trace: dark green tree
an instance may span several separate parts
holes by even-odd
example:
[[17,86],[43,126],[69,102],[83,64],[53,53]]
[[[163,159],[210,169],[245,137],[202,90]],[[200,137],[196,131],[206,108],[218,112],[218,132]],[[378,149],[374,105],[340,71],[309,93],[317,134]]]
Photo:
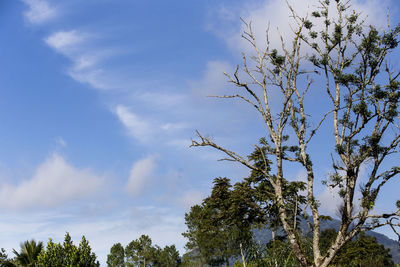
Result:
[[320,245],[321,254],[324,255],[326,254],[328,250],[334,242],[334,241],[337,236],[337,231],[334,229],[330,228],[321,232]]
[[184,267],[203,267],[204,265],[202,263],[201,259],[196,251],[192,250],[188,250],[185,254],[182,255],[182,259],[181,266]]
[[119,243],[115,244],[111,247],[110,252],[107,257],[107,266],[110,267],[124,267],[125,265],[125,254],[123,246]]
[[201,267],[202,266],[213,263],[213,264],[223,262],[221,258],[220,248],[222,248],[221,242],[225,241],[221,234],[211,222],[212,211],[203,205],[196,205],[191,207],[190,212],[185,214],[185,223],[187,227],[187,231],[183,235],[189,240],[186,244],[186,248],[190,253],[186,259],[199,262]]
[[[392,257],[389,252],[390,250],[379,244],[374,236],[369,236],[362,232],[355,238],[345,244],[334,258],[331,265],[342,267],[346,266],[353,267],[366,267],[385,266],[392,267],[397,266],[392,262]],[[321,241],[320,246],[321,252],[326,253],[337,237],[338,234],[336,230],[332,229],[327,229],[321,233]]]
[[92,252],[88,242],[83,235],[78,247],[74,245],[70,236],[69,233],[66,233],[65,238],[63,244],[58,243],[54,243],[51,239],[48,241],[46,249],[39,254],[36,266],[44,267],[63,266],[73,267],[77,266],[82,267],[96,267],[100,266],[99,262],[95,259],[97,259],[96,255]]
[[40,240],[40,242],[37,242],[33,239],[29,241],[26,241],[20,244],[20,252],[17,252],[14,248],[13,253],[14,253],[16,257],[15,258],[16,262],[21,266],[26,266],[31,267],[35,266],[35,264],[40,253],[42,252],[43,248],[43,244]]
[[175,245],[170,245],[172,246],[165,246],[160,252],[158,256],[158,262],[155,266],[166,267],[177,267],[181,265],[181,259],[179,253],[176,249]]
[[185,247],[190,250],[197,252],[200,260],[203,264],[215,265],[219,265],[223,263],[228,266],[230,259],[234,256],[241,256],[245,263],[245,251],[247,246],[251,243],[253,235],[251,229],[256,220],[261,217],[257,214],[258,206],[254,200],[253,190],[248,183],[236,183],[232,189],[229,178],[215,178],[214,185],[210,196],[203,201],[202,205],[197,205],[191,208],[190,213],[186,214],[185,218],[188,231],[182,234],[190,240]]
[[342,247],[338,254],[333,261],[333,265],[343,267],[375,267],[377,266],[394,267],[396,266],[393,261],[388,249],[378,243],[375,237],[365,235],[365,233],[361,233],[359,236]]

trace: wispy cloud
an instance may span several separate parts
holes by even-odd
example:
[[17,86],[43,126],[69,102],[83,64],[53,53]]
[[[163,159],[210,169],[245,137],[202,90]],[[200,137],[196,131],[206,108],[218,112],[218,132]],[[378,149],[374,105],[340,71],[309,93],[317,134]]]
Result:
[[145,142],[150,139],[153,134],[152,128],[150,123],[146,119],[142,118],[134,113],[127,107],[123,105],[118,105],[115,110],[115,112],[119,119],[129,132],[130,136],[142,142]]
[[196,190],[190,190],[186,192],[183,195],[178,201],[186,210],[191,209],[189,208],[197,204],[201,204],[203,199],[204,199],[204,193],[200,191]]
[[[281,49],[281,35],[285,43],[291,45],[289,41],[293,35],[293,30],[296,26],[291,13],[286,3],[280,0],[265,0],[263,1],[252,1],[242,2],[238,5],[222,6],[215,8],[212,13],[215,18],[210,20],[208,29],[223,39],[234,52],[241,51],[248,52],[253,51],[248,42],[241,37],[241,33],[245,30],[245,24],[239,25],[239,17],[243,18],[245,22],[250,22],[259,47],[265,47],[266,41],[266,30],[269,24],[269,42],[272,49]],[[386,27],[386,18],[387,8],[391,6],[389,0],[380,1],[378,0],[369,0],[363,1],[359,0],[357,1],[352,1],[352,9],[361,13],[362,17],[366,19],[367,24],[373,24],[379,27]],[[299,16],[305,16],[315,10],[316,1],[310,0],[290,0],[288,2],[293,8]],[[331,17],[336,17],[336,1],[331,1],[332,8]],[[231,18],[235,17],[236,21]]]
[[140,195],[146,187],[146,186],[150,184],[153,178],[156,168],[155,156],[151,155],[138,161],[134,163],[131,169],[129,179],[125,189],[128,192],[134,196]]
[[182,130],[188,128],[188,125],[185,123],[166,123],[161,126],[161,128],[162,130],[170,132],[174,132]]
[[27,4],[29,8],[24,14],[28,21],[33,24],[39,24],[48,21],[52,19],[57,16],[57,11],[55,7],[51,6],[47,1],[43,0],[23,0],[23,2]]
[[86,84],[95,89],[106,90],[119,89],[127,85],[123,85],[126,81],[117,75],[113,74],[111,70],[105,70],[103,66],[106,59],[117,53],[116,49],[108,48],[103,48],[93,43],[95,38],[96,34],[83,32],[75,29],[76,30],[63,31],[59,31],[52,34],[46,38],[44,40],[47,45],[70,60],[71,60],[72,64],[67,73],[70,77],[78,82]]
[[19,209],[35,207],[40,208],[53,207],[66,202],[73,200],[84,198],[98,190],[103,182],[103,178],[87,169],[77,169],[66,162],[63,157],[57,154],[54,154],[37,168],[32,178],[24,181],[17,185],[5,184],[0,187],[0,207],[6,209]]
[[56,138],[55,141],[55,147],[59,149],[59,148],[63,148],[67,146],[67,142],[60,136]]
[[202,97],[210,95],[220,95],[231,85],[227,82],[227,78],[224,74],[224,72],[228,73],[232,73],[233,68],[228,62],[222,61],[209,61],[206,66],[205,70],[201,79],[195,81],[191,81],[189,85],[195,95]]
[[72,30],[68,31],[60,31],[53,34],[46,38],[45,41],[48,45],[57,51],[67,56],[72,56],[73,50],[79,44],[80,44],[86,39],[85,35],[81,33],[76,30]]
[[149,144],[149,142],[156,139],[159,140],[167,140],[166,143],[171,142],[171,138],[175,140],[177,138],[177,134],[189,128],[189,124],[180,122],[165,122],[166,118],[150,117],[144,117],[134,112],[128,107],[124,105],[117,105],[114,110],[114,112],[117,116],[120,121],[124,126],[128,132],[129,136],[135,140],[145,144]]

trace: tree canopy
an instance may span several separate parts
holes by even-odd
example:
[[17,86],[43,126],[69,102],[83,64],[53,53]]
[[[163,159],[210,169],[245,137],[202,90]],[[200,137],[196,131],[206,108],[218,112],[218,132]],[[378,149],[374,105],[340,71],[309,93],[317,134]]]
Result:
[[15,253],[15,261],[21,266],[25,266],[32,267],[36,265],[37,259],[39,255],[43,250],[43,243],[41,242],[37,242],[34,240],[29,240],[31,241],[26,241],[20,244],[20,252],[13,250],[14,255]]
[[74,245],[70,236],[69,233],[66,233],[64,241],[62,244],[58,243],[54,243],[51,239],[48,241],[46,249],[39,254],[36,265],[41,266],[49,267],[54,266],[71,266],[90,267],[96,267],[101,266],[97,260],[97,256],[92,252],[88,242],[83,235],[82,238],[78,246]]
[[152,245],[152,241],[150,237],[146,235],[141,235],[138,239],[132,240],[125,248],[119,243],[114,244],[111,248],[109,253],[107,257],[107,266],[111,267],[124,266],[140,266],[147,267],[145,266],[164,267],[176,267],[181,265],[181,258],[178,251],[174,245],[166,246],[163,249],[156,245]]

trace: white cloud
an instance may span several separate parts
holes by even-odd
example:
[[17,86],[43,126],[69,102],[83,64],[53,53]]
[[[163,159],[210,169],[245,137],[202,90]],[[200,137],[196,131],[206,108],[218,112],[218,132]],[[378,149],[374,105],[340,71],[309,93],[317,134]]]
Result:
[[39,24],[50,20],[57,16],[57,10],[52,6],[50,6],[48,2],[44,0],[23,0],[23,2],[27,4],[29,6],[29,10],[27,10],[24,14],[30,23],[35,24]]
[[156,156],[152,155],[138,161],[134,163],[131,169],[129,179],[126,185],[126,191],[133,195],[133,196],[137,196],[141,194],[147,185],[151,183],[156,169],[155,157]]
[[144,142],[150,139],[154,132],[152,130],[156,127],[152,127],[150,123],[146,120],[142,118],[130,111],[127,107],[122,105],[118,105],[115,110],[115,112],[119,119],[127,129],[130,135],[134,138],[140,141]]
[[197,204],[201,204],[203,199],[204,199],[204,193],[200,191],[194,190],[189,190],[178,200],[181,205],[186,209],[188,209],[193,206]]
[[[123,105],[117,105],[114,111],[118,118],[128,131],[129,136],[142,143],[150,143],[148,142],[155,139],[162,140],[169,139],[170,136],[175,139],[177,133],[184,130],[188,128],[188,123],[168,123],[162,122],[158,119],[154,118],[145,118],[131,111],[127,106]],[[169,143],[169,140],[164,142]]]
[[320,209],[320,211],[326,215],[333,216],[337,216],[339,209],[340,205],[343,203],[343,199],[340,197],[338,193],[339,191],[338,187],[337,187],[333,189],[329,187],[327,187],[318,197],[319,200],[321,204]]
[[190,82],[190,86],[195,95],[198,95],[202,97],[210,95],[219,95],[227,88],[231,86],[228,82],[227,78],[224,74],[224,72],[228,73],[232,73],[233,68],[228,62],[220,61],[209,61],[204,72],[203,77],[199,80]]
[[[292,28],[295,29],[295,22],[291,17],[291,13],[285,1],[277,0],[270,0],[268,1],[261,1],[256,4],[253,2],[244,2],[239,6],[229,7],[220,7],[217,12],[218,19],[225,23],[215,23],[210,26],[210,30],[226,41],[228,45],[235,53],[238,51],[253,52],[248,42],[241,37],[242,33],[245,29],[245,25],[242,24],[241,28],[237,31],[238,25],[239,17],[243,18],[246,22],[251,22],[253,31],[257,39],[259,47],[264,47],[266,43],[265,39],[267,26],[270,25],[269,30],[269,39],[271,48],[280,50],[281,46],[281,42],[277,28],[282,36],[287,45],[293,34]],[[368,0],[364,1],[352,1],[352,9],[362,13],[362,17],[366,19],[366,23],[375,25],[381,28],[386,27],[386,16],[387,8],[391,6],[389,0],[380,1],[378,0]],[[299,16],[303,16],[312,12],[318,4],[315,0],[290,0],[289,2]],[[331,17],[336,16],[336,2],[331,0]],[[236,21],[232,19],[232,13],[236,15]]]
[[102,90],[106,90],[122,88],[127,83],[126,80],[121,78],[109,71],[104,70],[102,63],[105,59],[115,54],[117,50],[109,49],[101,49],[92,43],[95,34],[91,33],[87,33],[77,30],[72,30],[68,31],[59,31],[52,34],[46,38],[44,40],[47,45],[70,60],[71,60],[72,64],[67,71],[67,74],[73,79],[81,83],[87,84],[93,88]]
[[80,44],[86,39],[84,35],[76,30],[73,30],[69,31],[60,31],[53,34],[46,38],[45,41],[48,45],[57,51],[67,56],[70,56],[70,54],[75,47],[79,44]]
[[105,76],[105,72],[101,69],[97,69],[83,70],[79,67],[82,65],[76,65],[76,67],[75,67],[68,72],[69,76],[75,80],[81,83],[84,83],[89,85],[93,88],[104,90],[109,90],[107,89],[115,88],[112,84],[111,85]]
[[186,129],[188,128],[188,125],[185,123],[166,123],[161,126],[162,131],[163,130],[169,132],[174,132]]
[[54,154],[37,168],[32,178],[24,181],[17,185],[6,184],[1,186],[0,191],[0,207],[7,209],[17,209],[33,207],[52,207],[69,201],[83,198],[98,190],[103,182],[103,178],[86,169],[78,169],[70,165],[58,154]]
[[[331,216],[338,216],[339,207],[343,204],[343,199],[339,195],[339,187],[332,188],[327,185],[324,190],[318,197],[321,203],[321,211]],[[354,212],[358,212],[362,195],[360,191],[360,185],[364,183],[368,180],[369,170],[371,166],[371,162],[367,161],[362,164],[359,171],[354,197]]]
[[56,147],[60,148],[65,147],[67,146],[67,142],[60,136],[56,138],[55,141]]

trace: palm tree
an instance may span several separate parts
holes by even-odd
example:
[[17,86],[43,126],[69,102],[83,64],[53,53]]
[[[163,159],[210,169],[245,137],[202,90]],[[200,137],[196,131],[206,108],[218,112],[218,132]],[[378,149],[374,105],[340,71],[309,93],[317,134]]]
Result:
[[32,267],[34,266],[38,256],[42,251],[43,249],[43,244],[41,241],[37,242],[33,239],[30,241],[24,241],[26,242],[20,244],[21,250],[19,254],[14,248],[13,252],[16,256],[16,260],[19,265],[23,266]]

